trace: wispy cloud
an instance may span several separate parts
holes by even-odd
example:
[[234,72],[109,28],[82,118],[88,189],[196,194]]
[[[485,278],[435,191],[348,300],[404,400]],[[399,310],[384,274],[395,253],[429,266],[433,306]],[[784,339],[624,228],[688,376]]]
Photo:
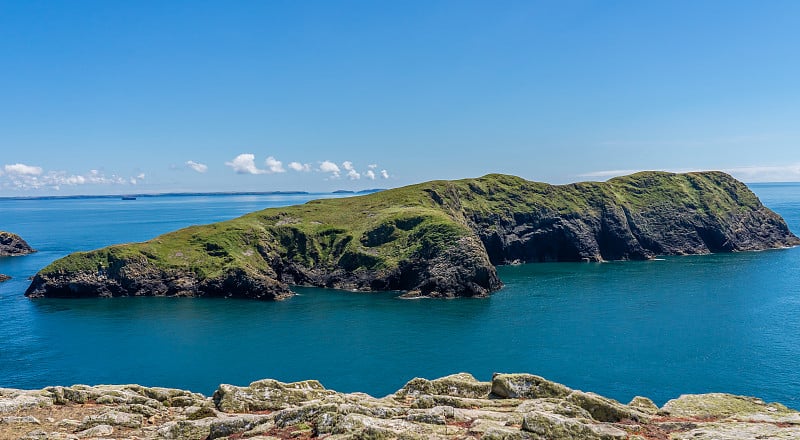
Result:
[[380,174],[383,179],[389,179],[390,176],[389,175],[387,170],[386,169],[382,169],[380,173]]
[[195,162],[191,160],[190,160],[186,162],[185,161],[185,165],[190,168],[199,173],[204,173],[208,170],[208,166],[206,164]]
[[[764,165],[757,165],[723,168],[716,169],[725,172],[740,180],[747,182],[796,182],[800,181],[800,162],[791,164],[762,166]],[[604,179],[631,174],[645,170],[641,169],[627,169],[623,170],[606,170],[594,171],[576,175],[581,178],[600,178]],[[664,171],[678,173],[694,172],[712,170],[713,168],[704,169],[696,168],[682,168],[680,169],[659,169]],[[650,170],[658,169],[659,168],[651,168]]]
[[371,180],[375,180],[376,178],[375,172],[371,169],[370,169],[365,172],[365,176],[366,178]]
[[225,163],[225,165],[230,167],[238,174],[265,174],[267,171],[256,167],[255,162],[255,154],[244,153],[240,154],[231,161]]
[[741,180],[748,182],[796,182],[800,181],[800,162],[791,164],[771,166],[748,166],[725,169],[723,171],[727,172]]
[[626,169],[628,170],[607,170],[595,171],[579,174],[576,176],[582,178],[608,178],[625,175],[632,174],[642,170]]

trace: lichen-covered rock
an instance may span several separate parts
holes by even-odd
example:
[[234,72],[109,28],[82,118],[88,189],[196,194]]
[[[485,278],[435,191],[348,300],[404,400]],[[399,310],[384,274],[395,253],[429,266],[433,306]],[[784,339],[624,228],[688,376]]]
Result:
[[628,405],[628,406],[644,413],[652,415],[657,413],[659,409],[652,400],[646,397],[639,396],[635,396]]
[[230,412],[242,412],[284,409],[304,401],[316,399],[334,394],[335,392],[327,390],[316,380],[312,380],[290,383],[284,383],[271,379],[252,382],[248,387],[240,387],[224,384],[220,386],[213,396],[215,404],[221,411]]
[[574,439],[597,440],[619,440],[628,438],[626,432],[608,425],[603,425],[587,423],[555,414],[551,414],[534,411],[525,415],[522,426],[522,429],[532,434],[532,438],[538,440],[570,440]]
[[761,419],[766,417],[774,421],[792,421],[800,425],[800,419],[797,418],[798,413],[778,403],[765,403],[762,399],[721,393],[699,394],[682,395],[677,399],[670,400],[662,407],[661,412],[674,417],[693,417],[711,419],[734,417],[741,420],[753,417]]
[[557,398],[564,397],[569,394],[572,390],[565,386],[545,379],[539,376],[528,374],[494,374],[491,383],[491,393],[498,397],[505,398],[522,398],[526,399],[535,398]]
[[566,400],[584,409],[596,420],[606,422],[618,422],[624,420],[640,421],[649,418],[646,414],[635,409],[621,404],[615,400],[606,398],[593,393],[588,393],[580,391],[574,391],[566,397]]
[[[280,440],[292,439],[361,440],[365,439],[458,440],[514,439],[525,440],[670,440],[800,439],[800,413],[778,404],[767,404],[758,399],[724,394],[686,395],[671,401],[654,415],[652,401],[638,396],[628,405],[594,394],[571,389],[540,377],[527,374],[496,374],[492,383],[477,381],[469,374],[457,374],[434,380],[413,379],[395,394],[378,399],[363,393],[345,394],[326,389],[316,381],[285,383],[272,380],[257,381],[246,387],[222,385],[212,399],[182,390],[124,385],[53,387],[38,391],[0,389],[0,408],[14,409],[0,418],[0,438],[63,440],[80,440],[84,438],[104,438],[150,440],[204,440],[227,439]],[[488,389],[494,385],[500,393],[489,394]],[[414,405],[426,399],[426,405]]]
[[465,373],[460,373],[433,380],[429,380],[421,378],[415,378],[410,381],[395,394],[399,397],[416,397],[422,395],[444,395],[456,397],[473,398],[486,398],[489,394],[492,387],[491,383],[477,381],[471,374]]
[[143,417],[139,414],[132,414],[114,410],[110,410],[97,415],[86,416],[82,422],[78,429],[83,430],[99,425],[103,425],[118,426],[132,428],[138,428],[142,426],[143,422]]

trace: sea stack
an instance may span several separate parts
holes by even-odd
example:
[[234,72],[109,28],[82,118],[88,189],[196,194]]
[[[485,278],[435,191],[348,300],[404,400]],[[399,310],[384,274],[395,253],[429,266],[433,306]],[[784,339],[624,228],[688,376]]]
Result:
[[290,286],[301,285],[365,291],[400,290],[410,297],[482,297],[503,287],[494,266],[516,262],[640,260],[661,256],[759,250],[800,245],[781,217],[764,206],[745,184],[722,172],[698,172],[692,173],[642,172],[601,182],[588,182],[560,185],[532,182],[514,176],[495,174],[473,179],[428,182],[357,197],[317,200],[296,206],[261,210],[230,221],[178,230],[147,241],[76,253],[53,262],[35,276],[25,295],[33,297],[155,296],[217,296],[262,299],[282,299],[292,295]]
[[36,252],[29,244],[19,236],[10,232],[0,231],[0,257],[5,256],[13,256],[24,255]]

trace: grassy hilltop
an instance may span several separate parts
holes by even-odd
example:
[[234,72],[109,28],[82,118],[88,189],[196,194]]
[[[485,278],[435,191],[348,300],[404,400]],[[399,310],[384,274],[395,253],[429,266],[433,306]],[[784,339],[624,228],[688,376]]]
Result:
[[480,296],[502,287],[493,265],[514,262],[561,261],[590,261],[651,258],[656,255],[748,250],[788,246],[800,243],[778,215],[767,209],[744,184],[721,172],[686,173],[644,172],[603,182],[587,182],[556,186],[499,174],[453,181],[433,181],[356,197],[312,201],[302,205],[261,210],[229,221],[178,230],[142,243],[117,245],[89,252],[79,252],[57,260],[38,273],[27,293],[31,296],[95,296],[128,295],[240,296],[259,298],[280,298],[289,294],[288,285],[308,285],[366,290],[406,290],[411,295],[452,296]]

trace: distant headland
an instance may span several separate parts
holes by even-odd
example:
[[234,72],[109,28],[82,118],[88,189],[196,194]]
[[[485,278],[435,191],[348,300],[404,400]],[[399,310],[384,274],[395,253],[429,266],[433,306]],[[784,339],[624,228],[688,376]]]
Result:
[[159,197],[197,197],[230,196],[257,196],[280,195],[298,195],[321,194],[368,194],[385,190],[376,188],[354,191],[339,190],[331,192],[286,191],[243,191],[221,192],[181,192],[118,194],[100,195],[59,195],[37,196],[9,196],[0,197],[0,200],[4,199],[13,200],[58,200],[81,199],[112,199],[129,198],[133,199]]
[[552,185],[501,174],[453,181],[433,181],[356,197],[315,200],[302,205],[261,210],[226,222],[186,228],[144,242],[113,246],[89,252],[77,252],[52,263],[37,274],[25,294],[30,297],[163,296],[229,296],[260,299],[282,299],[293,295],[289,286],[304,285],[365,291],[400,290],[408,297],[483,297],[503,287],[494,266],[502,264],[559,261],[589,262],[650,259],[660,255],[678,255],[757,250],[794,246],[800,243],[781,217],[763,205],[743,183],[722,172],[694,172],[690,173],[642,172],[599,182]]

